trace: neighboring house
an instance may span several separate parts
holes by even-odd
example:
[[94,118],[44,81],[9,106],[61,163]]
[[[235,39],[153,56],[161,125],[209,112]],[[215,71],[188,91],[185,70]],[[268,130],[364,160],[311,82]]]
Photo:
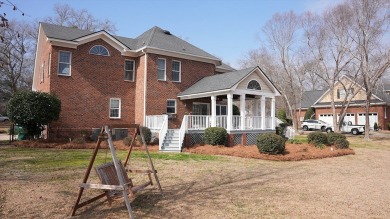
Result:
[[[366,120],[365,113],[365,105],[366,101],[365,90],[359,83],[352,82],[354,81],[345,75],[341,79],[342,83],[336,82],[335,86],[334,99],[336,106],[336,113],[339,114],[345,95],[352,94],[354,95],[348,108],[346,116],[344,118],[345,122],[351,122],[355,125],[364,125]],[[321,120],[330,124],[333,124],[333,116],[331,106],[331,93],[329,89],[324,90],[310,91],[305,92],[302,99],[302,107],[300,119],[302,121],[306,112],[309,107],[315,108],[315,119]],[[370,128],[373,128],[376,122],[380,128],[387,129],[387,124],[390,123],[390,94],[385,90],[390,88],[385,85],[383,89],[379,89],[375,91],[371,98],[369,118]],[[345,87],[350,88],[348,92],[346,92],[342,85],[343,83]]]
[[[41,23],[39,29],[33,84],[33,90],[53,93],[61,99],[62,109],[59,120],[49,125],[49,138],[64,136],[68,130],[95,130],[106,124],[126,124],[137,123],[148,127],[159,134],[160,150],[180,151],[183,141],[187,145],[201,143],[205,128],[214,126],[225,127],[229,134],[228,144],[253,144],[257,134],[275,130],[275,96],[281,95],[259,66],[237,71],[225,64],[219,59],[164,30],[158,27],[154,27],[135,38],[130,38],[111,35],[105,31],[92,32],[73,28]],[[233,101],[240,107],[240,116],[232,115]]]

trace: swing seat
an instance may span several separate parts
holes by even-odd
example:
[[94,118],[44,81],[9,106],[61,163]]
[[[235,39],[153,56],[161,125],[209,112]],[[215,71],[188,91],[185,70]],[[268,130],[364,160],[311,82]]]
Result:
[[[117,174],[115,168],[115,166],[113,162],[109,162],[95,167],[95,169],[103,185],[120,185]],[[118,164],[120,168],[121,173],[122,173],[125,184],[126,185],[128,186],[129,190],[129,195],[133,197],[135,193],[141,190],[150,185],[153,185],[150,174],[151,172],[152,171],[148,172],[149,179],[150,180],[145,183],[140,185],[134,186],[133,182],[132,182],[131,178],[129,178],[125,169],[121,161],[119,160],[118,159]],[[108,199],[111,199],[115,197],[120,196],[122,195],[122,191],[118,190],[106,190],[105,192]]]

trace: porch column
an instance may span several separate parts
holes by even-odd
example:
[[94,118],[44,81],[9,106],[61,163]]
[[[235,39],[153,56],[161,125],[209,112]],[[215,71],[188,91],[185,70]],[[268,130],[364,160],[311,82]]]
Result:
[[214,95],[212,96],[211,97],[211,127],[216,127],[216,96]]
[[261,97],[261,129],[264,130],[265,130],[266,126],[264,125],[266,124],[265,121],[265,97],[263,94]]
[[230,131],[232,128],[232,116],[233,112],[232,107],[233,101],[232,103],[233,95],[231,94],[227,94],[227,106],[228,104],[227,109],[227,131]]
[[272,97],[271,100],[271,115],[272,119],[271,124],[272,125],[271,128],[274,129],[275,129],[275,97]]
[[240,120],[241,130],[245,130],[245,115],[246,117],[245,112],[246,103],[245,100],[245,94],[241,94],[240,97]]

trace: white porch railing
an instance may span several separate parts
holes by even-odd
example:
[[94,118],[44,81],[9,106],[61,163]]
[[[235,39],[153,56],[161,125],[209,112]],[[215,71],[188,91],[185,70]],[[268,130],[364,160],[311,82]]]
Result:
[[161,115],[163,116],[163,120],[161,126],[158,128],[160,129],[159,132],[159,150],[163,149],[162,148],[162,145],[164,141],[164,139],[168,130],[168,115]]
[[246,116],[245,121],[245,129],[261,129],[262,127],[262,117],[260,116]]
[[187,128],[187,123],[188,117],[186,114],[183,118],[183,119],[179,132],[179,144],[180,148],[182,147],[184,138],[185,137],[185,133]]
[[187,118],[188,130],[203,130],[209,127],[211,127],[211,116],[205,115],[188,115]]
[[146,116],[146,122],[145,126],[152,130],[160,130],[165,119],[166,117],[167,119],[167,115],[152,115],[150,116]]
[[[231,130],[262,130],[273,129],[276,127],[272,127],[272,121],[276,117],[266,117],[264,122],[266,127],[262,128],[262,122],[263,118],[260,116],[246,116],[245,121],[244,127],[242,127],[241,120],[241,116],[232,116],[232,123]],[[211,126],[211,119],[212,119],[210,115],[187,115],[185,117],[186,121],[182,120],[186,127],[187,125],[187,130],[203,130]],[[220,127],[227,128],[227,116],[216,116],[216,127]]]

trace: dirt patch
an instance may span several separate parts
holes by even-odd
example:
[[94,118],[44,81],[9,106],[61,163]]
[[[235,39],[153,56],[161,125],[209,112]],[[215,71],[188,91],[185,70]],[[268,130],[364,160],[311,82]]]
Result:
[[290,144],[286,143],[285,152],[284,154],[275,155],[271,155],[265,154],[260,153],[256,145],[246,146],[239,145],[231,147],[219,146],[204,145],[204,146],[197,145],[193,147],[184,150],[187,152],[199,154],[205,154],[224,155],[240,157],[247,158],[252,158],[269,160],[290,161],[294,161],[310,159],[317,159],[329,157],[333,157],[347,155],[356,154],[351,148],[345,149],[337,149],[334,147],[326,147],[321,149],[309,144]]

